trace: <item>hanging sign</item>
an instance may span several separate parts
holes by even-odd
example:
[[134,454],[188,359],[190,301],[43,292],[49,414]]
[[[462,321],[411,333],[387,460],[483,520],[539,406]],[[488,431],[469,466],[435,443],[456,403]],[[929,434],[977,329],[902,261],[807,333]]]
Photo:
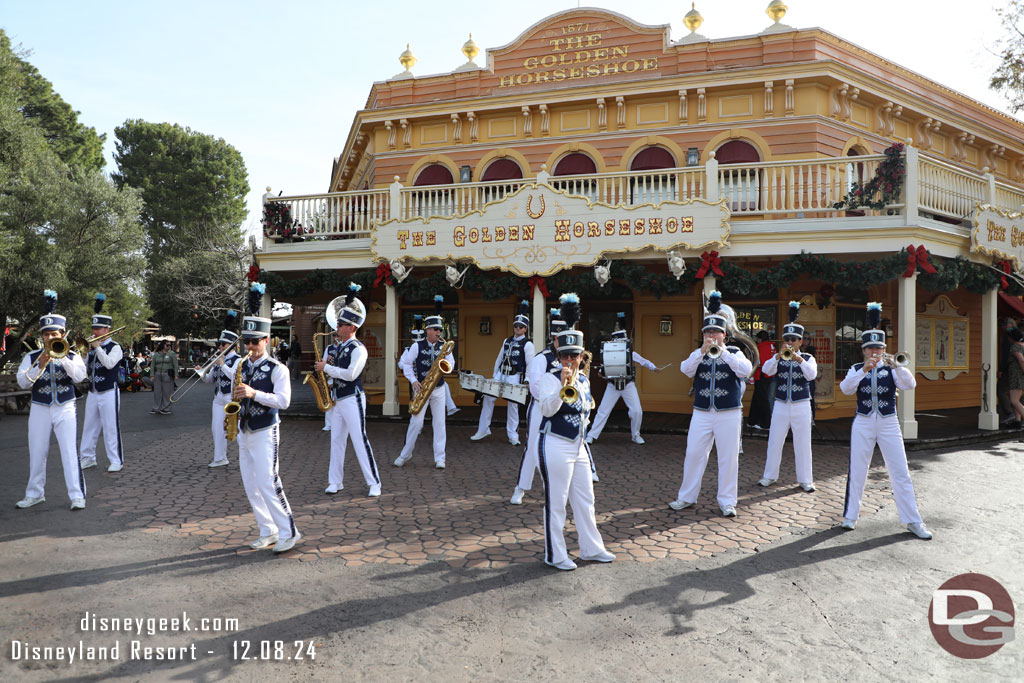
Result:
[[971,251],[987,254],[1002,259],[1007,259],[1013,262],[1016,270],[1024,270],[1024,213],[1007,211],[979,203],[976,207],[973,220],[974,227],[971,236]]

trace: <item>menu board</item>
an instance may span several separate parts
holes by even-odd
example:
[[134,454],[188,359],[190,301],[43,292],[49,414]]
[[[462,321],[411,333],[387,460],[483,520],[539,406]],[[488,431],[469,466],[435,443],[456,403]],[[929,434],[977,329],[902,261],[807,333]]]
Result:
[[815,359],[817,363],[818,373],[815,389],[815,401],[819,403],[830,403],[834,401],[835,383],[835,347],[834,343],[835,331],[835,324],[819,325],[805,324],[805,341],[803,345],[804,350],[809,345],[813,345]]

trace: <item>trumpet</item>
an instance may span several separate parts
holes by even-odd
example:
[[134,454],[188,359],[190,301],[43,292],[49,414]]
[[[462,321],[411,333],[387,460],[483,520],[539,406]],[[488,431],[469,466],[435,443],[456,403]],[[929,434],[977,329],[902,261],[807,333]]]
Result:
[[578,366],[564,382],[559,391],[559,396],[562,401],[567,404],[574,404],[579,398],[579,391],[576,385],[579,372]]
[[884,363],[892,367],[908,367],[911,362],[911,357],[909,352],[901,351],[894,354],[883,353],[882,359]]
[[185,380],[174,392],[169,399],[171,403],[175,403],[182,399],[188,392],[204,379],[205,375],[212,370],[219,360],[225,357],[228,353],[234,349],[234,345],[231,344],[216,354],[201,368],[193,375]]
[[712,344],[708,349],[705,355],[711,360],[717,359],[721,356],[723,351],[723,347],[717,344]]
[[787,345],[782,348],[779,354],[781,359],[785,361],[789,361],[793,360],[796,355],[796,353],[791,346]]

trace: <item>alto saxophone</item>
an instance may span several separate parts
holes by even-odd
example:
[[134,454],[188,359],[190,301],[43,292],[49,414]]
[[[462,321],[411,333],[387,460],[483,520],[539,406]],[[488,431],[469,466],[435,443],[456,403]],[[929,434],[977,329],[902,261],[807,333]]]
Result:
[[[307,373],[304,379],[304,384],[308,384],[313,390],[318,409],[322,412],[328,412],[334,405],[334,401],[330,394],[330,389],[327,383],[326,374],[322,371],[312,371]],[[322,359],[323,353],[317,343],[318,337],[325,336],[333,336],[333,332],[315,333],[313,336],[313,344],[316,361]]]
[[[239,415],[241,408],[240,402],[233,400],[224,405],[224,428],[226,437],[229,442],[235,441],[239,428]],[[242,383],[242,368],[245,358],[244,356],[238,359],[237,364],[238,365],[232,386],[232,390]]]
[[421,383],[421,388],[412,399],[409,405],[410,413],[415,415],[422,411],[429,397],[443,374],[450,374],[453,369],[452,364],[444,358],[452,351],[455,342],[448,339],[442,346],[436,358]]

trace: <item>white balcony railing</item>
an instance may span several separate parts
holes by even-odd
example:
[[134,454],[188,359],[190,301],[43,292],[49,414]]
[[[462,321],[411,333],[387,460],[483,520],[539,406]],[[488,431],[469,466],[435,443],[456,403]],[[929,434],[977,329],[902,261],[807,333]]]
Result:
[[974,212],[976,203],[986,201],[987,180],[981,175],[971,173],[932,157],[919,155],[920,163],[919,168],[920,178],[918,202],[919,210],[957,220],[965,218]]
[[1013,212],[1021,211],[1024,207],[1024,190],[1001,183],[996,183],[995,194],[995,205],[1008,211]]

